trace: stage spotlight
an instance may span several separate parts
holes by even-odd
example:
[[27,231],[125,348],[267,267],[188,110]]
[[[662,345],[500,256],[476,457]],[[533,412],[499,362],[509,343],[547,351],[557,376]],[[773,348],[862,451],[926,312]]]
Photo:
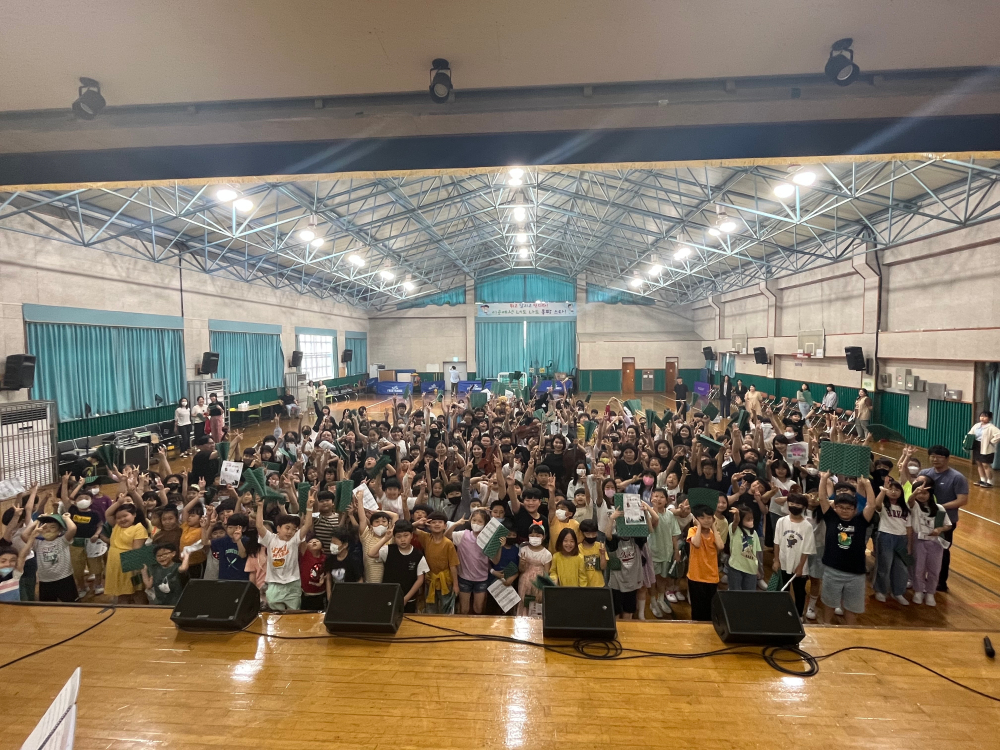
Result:
[[453,89],[450,66],[447,60],[439,58],[432,61],[432,67],[430,71],[431,80],[429,89],[432,100],[436,103],[447,103]]
[[776,197],[784,199],[789,197],[794,194],[795,190],[794,186],[785,182],[781,182],[774,186],[773,192]]
[[232,189],[226,188],[216,191],[215,197],[222,202],[230,202],[234,200],[238,197],[238,193]]
[[362,267],[365,263],[364,259],[354,253],[348,257],[348,262],[349,262],[357,267]]
[[242,213],[249,213],[254,207],[253,201],[246,198],[241,198],[233,201],[233,207],[238,211]]
[[76,116],[82,119],[92,120],[106,107],[106,101],[100,91],[100,84],[94,79],[83,77],[79,79],[80,85],[78,92],[78,98],[72,105],[72,110]]
[[811,186],[816,181],[816,176],[814,172],[807,170],[803,170],[792,175],[792,181],[796,184],[805,187]]
[[837,41],[832,45],[830,55],[825,67],[825,75],[839,86],[847,86],[854,82],[860,76],[860,68],[853,62],[853,39],[845,38]]

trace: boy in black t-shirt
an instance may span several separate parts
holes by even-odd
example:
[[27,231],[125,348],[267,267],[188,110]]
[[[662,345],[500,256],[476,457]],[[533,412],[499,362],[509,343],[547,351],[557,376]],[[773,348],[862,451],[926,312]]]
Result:
[[389,545],[389,535],[383,536],[381,544],[370,551],[369,556],[380,560],[384,564],[383,583],[398,583],[403,591],[404,612],[416,613],[416,597],[422,588],[425,576],[429,571],[429,566],[422,551],[412,546],[413,526],[407,521],[396,521],[391,539],[396,543]]
[[360,562],[349,554],[350,544],[350,534],[346,528],[338,527],[333,530],[324,566],[326,574],[327,602],[331,599],[333,585],[341,583],[347,583],[364,582],[363,568]]
[[[88,540],[96,539],[102,525],[101,516],[91,508],[91,500],[89,496],[83,496],[75,504],[71,505],[69,511],[71,519],[77,528],[70,550],[71,563],[78,594],[81,599],[89,593],[86,581],[86,570],[88,566],[88,560],[86,552],[86,544]],[[99,560],[98,564],[91,563],[94,569],[90,571],[95,577],[95,586],[100,586],[103,572],[103,562]]]
[[822,472],[818,496],[826,525],[825,548],[822,561],[825,567],[822,582],[821,599],[825,606],[824,621],[827,625],[832,622],[837,608],[843,610],[845,625],[855,625],[856,615],[864,612],[866,585],[865,551],[867,542],[867,531],[875,512],[874,494],[868,478],[858,478],[857,483],[858,494],[862,492],[867,501],[862,512],[857,512],[858,500],[856,493],[837,491],[831,503],[829,498],[831,484],[829,472]]

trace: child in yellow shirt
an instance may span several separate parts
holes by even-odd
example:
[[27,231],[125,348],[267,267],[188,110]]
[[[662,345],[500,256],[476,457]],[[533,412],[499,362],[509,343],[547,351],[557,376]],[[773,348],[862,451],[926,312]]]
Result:
[[588,582],[587,587],[603,587],[605,583],[604,571],[607,565],[607,555],[604,545],[598,541],[598,529],[596,521],[592,519],[586,519],[580,522],[580,529],[584,540],[580,547]]
[[584,557],[580,554],[580,550],[575,531],[570,528],[564,528],[559,534],[550,570],[550,577],[555,584],[560,586],[581,587],[588,586],[589,581],[585,567]]
[[570,529],[574,532],[578,544],[582,542],[582,536],[580,532],[580,523],[573,518],[576,510],[573,502],[563,499],[556,504],[549,517],[549,551],[555,554],[559,548],[559,539],[563,530]]

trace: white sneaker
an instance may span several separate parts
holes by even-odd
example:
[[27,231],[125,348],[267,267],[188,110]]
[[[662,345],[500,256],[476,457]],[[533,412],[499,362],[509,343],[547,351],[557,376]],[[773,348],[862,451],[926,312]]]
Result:
[[641,621],[646,621],[645,612],[645,608],[644,603],[637,607],[637,619]]
[[671,603],[676,603],[678,600],[676,592],[671,591],[666,593],[666,600]]
[[897,596],[893,596],[893,599],[902,606],[909,606],[910,602],[902,595]]
[[928,593],[926,596],[925,604],[930,607],[936,607],[936,602],[935,597],[933,593]]
[[836,607],[835,610],[835,614],[839,616],[843,616],[844,614],[844,610],[840,607]]
[[658,604],[660,608],[664,615],[668,614],[672,614],[672,609],[668,603],[665,597],[660,597],[658,600]]
[[807,608],[805,615],[808,620],[817,620],[817,615],[814,607],[811,606]]
[[876,592],[875,595],[875,599],[880,602],[886,602],[887,598],[884,594]]
[[765,592],[768,588],[768,581],[762,578],[758,580],[757,588]]
[[95,596],[96,595],[100,595],[104,593],[104,587],[102,586],[97,586],[94,591]]
[[678,601],[685,601],[685,596],[683,592],[678,590],[675,594],[677,602]]
[[653,615],[658,619],[662,619],[663,614],[656,599],[654,598],[650,600],[650,608]]
[[89,594],[89,590],[85,589],[78,589],[78,597],[79,599],[83,599],[85,597]]
[[924,603],[924,594],[921,592],[916,592],[913,597],[913,603],[918,605]]

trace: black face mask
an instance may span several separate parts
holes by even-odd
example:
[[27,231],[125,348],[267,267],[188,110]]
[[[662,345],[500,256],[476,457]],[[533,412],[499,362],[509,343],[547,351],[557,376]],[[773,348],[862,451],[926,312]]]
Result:
[[584,538],[586,543],[588,544],[592,544],[596,542],[597,541],[597,537],[596,535],[592,537],[586,536]]
[[796,506],[788,505],[789,512],[793,515],[801,515],[804,511],[804,506]]
[[454,496],[450,496],[447,498],[449,503],[453,505],[458,505],[461,501],[461,495]]

